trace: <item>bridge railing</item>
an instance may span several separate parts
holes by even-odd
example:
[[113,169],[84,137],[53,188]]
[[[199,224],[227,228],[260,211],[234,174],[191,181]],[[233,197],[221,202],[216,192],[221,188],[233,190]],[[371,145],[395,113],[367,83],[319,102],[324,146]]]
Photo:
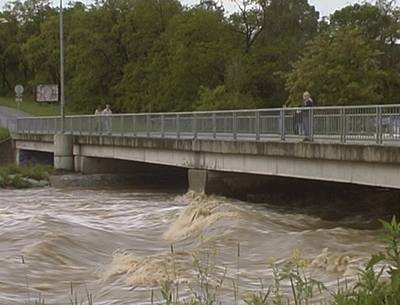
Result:
[[[288,108],[225,111],[197,112],[155,113],[119,114],[97,116],[93,115],[69,116],[65,117],[65,132],[70,134],[101,135],[144,137],[202,139],[247,140],[264,141],[268,140],[289,141],[298,141],[304,139],[310,141],[348,143],[354,143],[363,142],[381,144],[388,143],[396,144],[400,143],[400,105],[380,105],[376,106]],[[61,131],[61,122],[60,117],[32,117],[17,119],[17,133],[27,133],[54,134]]]

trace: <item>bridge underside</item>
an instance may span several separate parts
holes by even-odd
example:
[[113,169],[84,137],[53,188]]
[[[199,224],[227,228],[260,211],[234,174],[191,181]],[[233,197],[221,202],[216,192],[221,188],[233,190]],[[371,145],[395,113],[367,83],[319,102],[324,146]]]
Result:
[[[207,191],[207,182],[211,179],[207,172],[224,172],[304,179],[335,182],[400,189],[400,147],[327,144],[307,143],[292,143],[200,140],[131,138],[96,136],[71,136],[73,145],[71,155],[72,161],[72,167],[75,171],[84,173],[105,172],[121,167],[130,172],[129,167],[122,166],[118,160],[122,160],[189,169],[189,181],[192,181],[192,187],[200,191]],[[15,138],[17,149],[22,150],[53,152],[57,153],[52,135],[20,135]]]

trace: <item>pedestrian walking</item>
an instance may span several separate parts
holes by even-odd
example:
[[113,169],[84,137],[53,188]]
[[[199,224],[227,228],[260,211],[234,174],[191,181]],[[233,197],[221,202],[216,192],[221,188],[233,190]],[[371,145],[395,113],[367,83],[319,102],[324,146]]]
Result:
[[304,141],[310,141],[311,139],[311,131],[313,127],[311,125],[312,123],[311,110],[310,108],[314,106],[314,103],[311,97],[311,94],[307,91],[306,90],[303,94],[303,107],[308,108],[301,111],[302,115],[301,117],[302,121],[302,127],[304,134]]
[[112,133],[112,119],[111,114],[112,116],[112,111],[110,105],[108,104],[106,104],[106,108],[102,111],[102,113],[104,121],[104,127],[107,133],[110,134]]
[[100,134],[102,133],[102,123],[103,125],[102,119],[102,115],[103,113],[101,105],[99,105],[96,109],[94,115],[95,113],[96,119],[95,117],[96,127],[96,132]]

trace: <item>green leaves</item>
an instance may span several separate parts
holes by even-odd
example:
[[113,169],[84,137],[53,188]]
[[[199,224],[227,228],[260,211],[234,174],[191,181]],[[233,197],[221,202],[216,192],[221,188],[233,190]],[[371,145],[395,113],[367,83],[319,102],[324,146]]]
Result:
[[321,33],[308,45],[302,58],[293,65],[293,71],[288,74],[287,85],[289,92],[289,100],[291,104],[295,104],[301,101],[301,93],[307,90],[311,92],[316,100],[318,105],[341,105],[362,104],[379,103],[383,97],[381,93],[383,86],[383,80],[387,75],[379,66],[379,57],[382,53],[368,42],[364,36],[358,31],[349,29],[343,29],[330,33]]
[[[288,98],[292,105],[301,104],[301,93],[305,90],[311,91],[318,105],[335,104],[400,103],[400,51],[398,44],[400,37],[400,10],[388,0],[380,7],[370,4],[354,4],[334,13],[329,20],[318,22],[319,14],[308,0],[236,0],[237,8],[230,16],[214,1],[204,1],[199,5],[185,8],[179,0],[103,0],[87,7],[81,3],[69,4],[64,12],[66,87],[66,98],[68,106],[76,111],[91,113],[97,105],[111,103],[115,112],[169,111],[225,109],[281,106]],[[59,83],[59,71],[58,10],[47,0],[20,0],[8,3],[0,15],[7,23],[0,23],[0,95],[12,95],[15,83],[23,83],[29,93],[38,83]]]

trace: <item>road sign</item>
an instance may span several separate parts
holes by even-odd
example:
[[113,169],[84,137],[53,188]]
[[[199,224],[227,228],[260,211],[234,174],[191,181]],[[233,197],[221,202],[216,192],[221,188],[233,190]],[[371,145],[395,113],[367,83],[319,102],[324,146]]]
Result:
[[24,91],[24,87],[22,85],[18,84],[17,84],[14,89],[15,92],[17,97],[21,97]]
[[36,90],[36,101],[39,102],[48,102],[46,103],[53,102],[58,102],[59,100],[59,90],[58,85],[52,84],[40,84],[42,85],[37,85]]

